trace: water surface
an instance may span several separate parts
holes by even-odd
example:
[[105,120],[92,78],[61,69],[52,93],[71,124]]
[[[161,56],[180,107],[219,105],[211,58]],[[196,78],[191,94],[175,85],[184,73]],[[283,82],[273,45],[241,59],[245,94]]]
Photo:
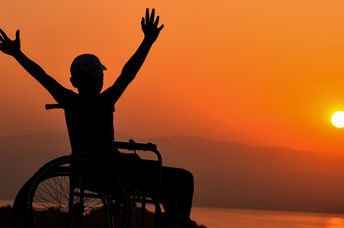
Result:
[[194,207],[192,213],[192,219],[196,221],[200,224],[206,225],[209,228],[344,228],[344,214],[323,214],[313,213],[291,212],[276,211],[256,210],[248,210],[226,209],[216,208]]
[[[278,211],[258,210],[245,210],[233,209],[217,208],[197,207],[193,207],[191,216],[198,224],[202,224],[210,228],[344,228],[344,214],[327,214],[313,213],[291,212]],[[10,205],[12,207],[13,201],[5,200],[0,200],[0,207]]]

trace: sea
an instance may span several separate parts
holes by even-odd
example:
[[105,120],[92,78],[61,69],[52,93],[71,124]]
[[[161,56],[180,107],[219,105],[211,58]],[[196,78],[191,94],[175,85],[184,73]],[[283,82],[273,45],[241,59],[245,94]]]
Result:
[[[259,210],[253,210],[233,209],[223,208],[201,207],[193,207],[191,217],[195,221],[200,225],[204,225],[208,228],[344,228],[344,214],[330,214],[314,213],[294,212]],[[12,205],[13,201],[0,200],[0,207]]]

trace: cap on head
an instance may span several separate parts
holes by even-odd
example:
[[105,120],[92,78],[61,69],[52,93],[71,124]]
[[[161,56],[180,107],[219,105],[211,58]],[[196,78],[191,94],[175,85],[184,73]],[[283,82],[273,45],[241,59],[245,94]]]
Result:
[[[96,78],[102,75],[103,71],[107,69],[106,68],[100,61],[98,57],[92,54],[83,54],[78,56],[73,60],[73,61],[70,68],[71,74],[73,79],[76,79],[81,76],[82,77]],[[80,72],[85,72],[86,70],[87,74],[83,74]]]

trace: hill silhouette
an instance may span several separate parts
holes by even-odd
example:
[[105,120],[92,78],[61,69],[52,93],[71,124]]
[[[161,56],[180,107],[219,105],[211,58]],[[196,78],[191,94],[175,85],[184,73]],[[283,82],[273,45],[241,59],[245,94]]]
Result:
[[[216,207],[224,207],[248,209],[261,209],[316,212],[344,213],[344,201],[342,194],[344,187],[342,180],[344,176],[344,154],[334,153],[323,153],[293,150],[288,148],[252,146],[233,142],[216,141],[193,137],[176,136],[168,138],[133,139],[140,142],[151,142],[157,144],[159,149],[163,156],[164,165],[168,165],[185,168],[193,172],[195,179],[195,186],[194,205]],[[0,138],[0,199],[12,200],[22,184],[40,167],[46,162],[56,157],[70,153],[68,137],[66,133],[56,132],[44,132],[35,134]],[[117,134],[117,140],[126,140],[132,137],[128,135]],[[49,147],[54,149],[48,151],[44,149]]]

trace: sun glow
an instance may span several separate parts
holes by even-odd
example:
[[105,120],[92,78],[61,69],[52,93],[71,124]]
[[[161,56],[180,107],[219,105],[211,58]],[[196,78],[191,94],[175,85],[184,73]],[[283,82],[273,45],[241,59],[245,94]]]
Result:
[[342,111],[338,111],[334,113],[331,118],[331,121],[334,126],[340,128],[344,127],[344,112]]

